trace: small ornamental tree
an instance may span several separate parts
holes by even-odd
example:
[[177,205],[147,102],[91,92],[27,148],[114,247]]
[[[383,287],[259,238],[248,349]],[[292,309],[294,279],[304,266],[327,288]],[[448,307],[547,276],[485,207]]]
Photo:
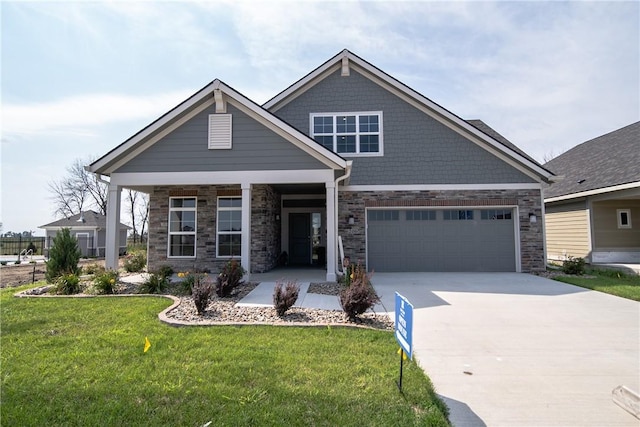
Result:
[[78,264],[81,254],[76,239],[71,234],[69,228],[62,228],[56,235],[53,240],[53,244],[49,252],[49,261],[46,262],[47,269],[45,275],[47,282],[52,283],[60,276],[70,274],[79,275],[80,271]]
[[357,322],[359,314],[360,315],[380,302],[380,298],[377,294],[370,281],[370,276],[359,264],[346,271],[351,271],[349,276],[350,284],[342,289],[339,295],[339,301],[344,311],[347,315],[350,321]]
[[288,282],[284,286],[282,282],[277,282],[274,289],[273,301],[277,314],[281,317],[294,305],[297,300],[299,295],[300,287],[294,280],[293,282]]
[[215,290],[217,295],[220,297],[227,297],[231,294],[232,290],[244,283],[242,279],[246,272],[239,262],[233,258],[223,266],[217,278],[216,286]]

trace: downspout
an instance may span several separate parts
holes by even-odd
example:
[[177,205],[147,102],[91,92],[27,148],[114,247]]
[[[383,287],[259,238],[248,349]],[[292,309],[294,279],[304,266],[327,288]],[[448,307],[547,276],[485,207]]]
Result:
[[[339,256],[338,231],[338,212],[339,208],[338,203],[339,183],[346,180],[350,177],[352,169],[353,160],[348,160],[346,163],[346,174],[340,177],[335,180],[335,188],[334,195],[335,199],[334,206],[334,222],[336,229],[336,237],[335,241],[336,247],[336,252]],[[341,277],[342,273],[341,269],[343,260],[341,256],[339,265],[336,265],[336,275]]]

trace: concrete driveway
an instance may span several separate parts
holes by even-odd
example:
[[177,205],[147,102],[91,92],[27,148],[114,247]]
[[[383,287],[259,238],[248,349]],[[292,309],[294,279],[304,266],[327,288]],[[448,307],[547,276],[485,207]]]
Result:
[[640,391],[640,303],[526,274],[510,273],[375,273],[371,279],[387,310],[393,312],[395,290],[405,296],[414,306],[414,326],[413,335],[414,357],[432,380],[437,391],[450,407],[450,418],[455,426],[640,426],[640,421],[612,401],[612,390],[620,385],[625,385],[636,392]]

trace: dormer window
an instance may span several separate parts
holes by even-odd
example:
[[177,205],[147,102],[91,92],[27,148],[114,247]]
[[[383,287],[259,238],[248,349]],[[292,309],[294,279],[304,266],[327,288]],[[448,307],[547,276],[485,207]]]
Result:
[[317,142],[336,153],[347,156],[381,156],[383,153],[382,112],[358,112],[354,113],[323,113],[311,114],[310,134]]

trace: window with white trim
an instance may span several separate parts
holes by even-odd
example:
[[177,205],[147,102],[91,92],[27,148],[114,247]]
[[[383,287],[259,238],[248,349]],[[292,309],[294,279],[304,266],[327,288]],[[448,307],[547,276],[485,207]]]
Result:
[[196,243],[197,199],[194,197],[171,197],[169,203],[169,217],[168,232],[169,236],[168,249],[168,257],[173,258],[192,258],[196,256]]
[[360,112],[356,113],[321,113],[311,114],[310,125],[310,134],[317,142],[336,153],[343,155],[366,156],[379,156],[383,154],[382,112]]
[[629,209],[617,209],[617,218],[618,228],[621,229],[628,228],[632,228],[631,219],[631,210]]
[[241,257],[242,214],[242,197],[219,197],[217,204],[217,257]]

